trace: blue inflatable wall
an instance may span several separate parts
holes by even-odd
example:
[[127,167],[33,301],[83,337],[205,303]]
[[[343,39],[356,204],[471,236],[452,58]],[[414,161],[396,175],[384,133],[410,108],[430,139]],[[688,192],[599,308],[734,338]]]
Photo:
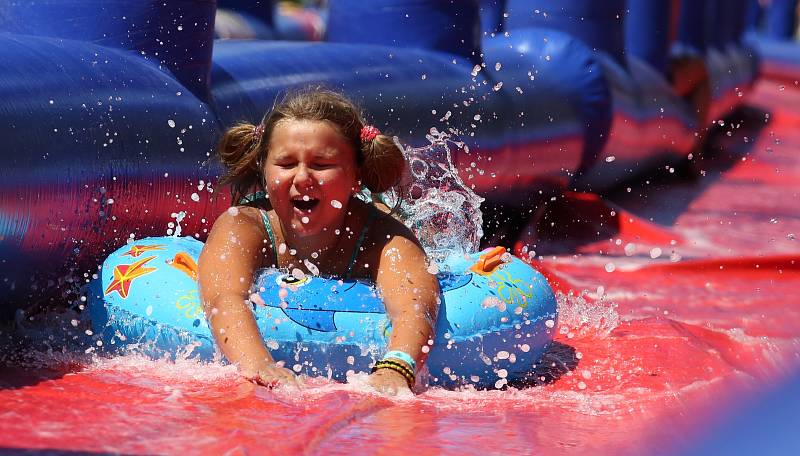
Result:
[[747,44],[753,47],[762,59],[761,72],[767,78],[791,84],[800,79],[800,45],[795,38],[798,15],[798,0],[774,0],[763,8],[758,0],[752,0],[749,6]]
[[[5,314],[58,291],[57,303],[71,299],[68,285],[93,274],[101,258],[130,238],[178,233],[204,238],[214,219],[230,202],[226,189],[215,188],[220,169],[211,158],[220,133],[237,120],[258,121],[281,92],[310,84],[323,84],[354,96],[378,127],[410,145],[424,145],[431,127],[454,135],[467,146],[452,151],[465,182],[491,203],[501,203],[527,210],[552,190],[573,187],[597,189],[619,184],[623,179],[684,156],[693,145],[696,123],[690,107],[672,91],[663,69],[663,36],[641,48],[625,48],[650,28],[625,21],[664,21],[659,15],[631,3],[631,14],[620,0],[598,7],[596,1],[465,1],[378,0],[368,3],[352,0],[331,0],[327,43],[213,40],[216,3],[202,0],[124,2],[48,0],[21,0],[0,5],[0,126],[8,152],[0,157],[0,296]],[[733,41],[719,53],[727,55],[737,46]]]

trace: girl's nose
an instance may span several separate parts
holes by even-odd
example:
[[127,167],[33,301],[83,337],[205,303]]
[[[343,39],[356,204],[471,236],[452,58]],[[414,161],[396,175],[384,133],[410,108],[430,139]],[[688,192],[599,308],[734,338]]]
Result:
[[313,177],[310,172],[308,168],[304,165],[300,165],[294,177],[294,183],[296,187],[303,188],[310,188],[313,184]]

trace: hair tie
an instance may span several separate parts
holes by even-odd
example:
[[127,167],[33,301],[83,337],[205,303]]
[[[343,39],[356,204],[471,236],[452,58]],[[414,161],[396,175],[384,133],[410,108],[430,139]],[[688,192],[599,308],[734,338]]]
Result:
[[360,135],[361,142],[370,142],[376,138],[381,133],[379,129],[371,125],[366,125],[361,128]]
[[262,123],[257,124],[259,125],[254,126],[253,133],[256,142],[260,142],[264,129],[264,127]]

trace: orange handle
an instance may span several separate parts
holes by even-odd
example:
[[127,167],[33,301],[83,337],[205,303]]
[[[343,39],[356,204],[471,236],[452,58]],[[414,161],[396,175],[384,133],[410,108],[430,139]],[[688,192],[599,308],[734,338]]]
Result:
[[500,246],[496,246],[484,254],[481,255],[478,260],[470,269],[474,272],[481,274],[486,274],[491,272],[503,263],[502,257],[507,251],[505,247]]

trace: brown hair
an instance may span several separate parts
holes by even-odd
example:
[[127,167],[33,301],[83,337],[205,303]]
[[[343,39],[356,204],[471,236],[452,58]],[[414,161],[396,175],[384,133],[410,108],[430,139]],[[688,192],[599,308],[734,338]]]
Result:
[[365,123],[358,109],[354,103],[341,94],[317,87],[311,87],[289,94],[279,103],[274,106],[258,126],[247,123],[240,123],[232,127],[223,135],[218,148],[220,160],[227,169],[220,182],[223,186],[230,183],[234,206],[243,197],[257,188],[264,189],[264,179],[262,175],[263,161],[267,154],[271,136],[276,125],[283,120],[303,120],[326,121],[336,126],[340,132],[353,146],[361,172],[362,183],[372,192],[381,193],[397,185],[405,168],[405,160],[402,152],[390,136],[379,134],[372,140],[362,142],[360,135]]

